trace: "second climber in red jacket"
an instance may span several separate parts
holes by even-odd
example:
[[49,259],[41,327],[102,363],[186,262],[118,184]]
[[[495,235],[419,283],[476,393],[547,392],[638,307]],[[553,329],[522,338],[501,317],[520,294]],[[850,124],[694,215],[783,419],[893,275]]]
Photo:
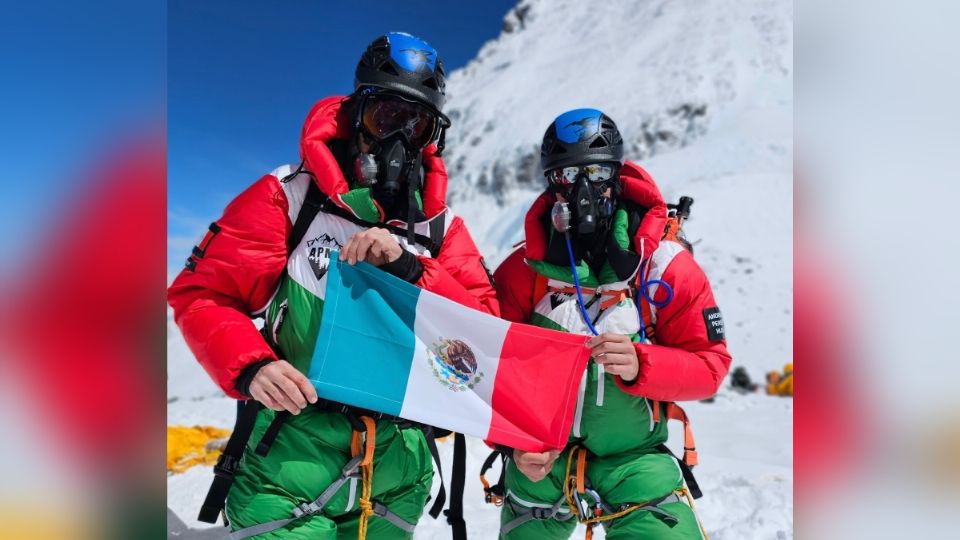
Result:
[[[498,315],[495,293],[478,252],[462,220],[452,214],[445,204],[447,175],[436,144],[450,123],[441,111],[444,99],[444,70],[435,50],[420,38],[392,32],[371,43],[357,66],[354,94],[320,100],[307,117],[301,136],[301,164],[277,168],[240,194],[213,225],[169,290],[169,301],[187,344],[212,378],[230,397],[256,400],[263,404],[227,500],[226,513],[235,538],[355,538],[365,528],[368,539],[410,538],[430,493],[433,470],[426,439],[419,429],[381,419],[373,430],[335,404],[324,404],[306,377],[323,311],[326,276],[334,251],[349,265],[363,260],[414,284],[475,309]],[[355,466],[347,475],[343,468],[358,451],[356,443],[363,428],[367,442],[374,443],[372,493],[365,493]],[[255,451],[280,411],[289,414],[266,453]],[[250,318],[263,316],[264,331],[257,331]],[[357,352],[357,370],[367,370],[361,350]]]
[[[594,337],[587,343],[593,354],[581,382],[572,431],[567,448],[541,453],[506,450],[505,496],[500,529],[501,538],[547,540],[569,538],[578,520],[605,524],[608,539],[700,539],[702,534],[696,517],[685,499],[683,470],[665,448],[667,418],[686,418],[673,401],[704,399],[715,394],[731,362],[725,343],[723,322],[706,276],[682,243],[663,237],[668,213],[659,191],[645,170],[623,159],[623,141],[614,121],[596,109],[578,109],[561,114],[548,128],[542,143],[541,163],[548,187],[528,211],[525,223],[525,243],[510,255],[495,272],[501,311],[505,319]],[[695,462],[695,451],[688,448],[686,462]]]

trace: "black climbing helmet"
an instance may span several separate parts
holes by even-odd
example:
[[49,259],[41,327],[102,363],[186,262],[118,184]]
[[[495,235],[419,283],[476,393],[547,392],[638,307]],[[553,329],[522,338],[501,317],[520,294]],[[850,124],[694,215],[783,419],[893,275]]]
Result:
[[550,124],[544,135],[541,150],[541,168],[545,172],[561,167],[602,162],[610,162],[623,163],[623,142],[620,132],[612,119],[597,109],[576,109],[561,114]]
[[355,91],[368,86],[387,90],[427,104],[444,118],[441,113],[445,98],[445,71],[435,49],[423,40],[410,34],[399,32],[391,32],[376,39],[369,45],[358,63],[355,74]]

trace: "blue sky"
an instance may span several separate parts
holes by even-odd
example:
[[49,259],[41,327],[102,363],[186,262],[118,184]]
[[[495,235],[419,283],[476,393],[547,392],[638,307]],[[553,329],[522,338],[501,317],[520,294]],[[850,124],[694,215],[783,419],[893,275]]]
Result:
[[4,73],[0,93],[0,155],[3,159],[3,180],[0,184],[0,231],[0,249],[9,256],[0,259],[0,268],[7,270],[22,250],[30,247],[38,229],[51,222],[54,211],[75,201],[75,194],[85,188],[83,174],[129,133],[161,118],[164,86],[164,60],[166,52],[166,10],[163,1],[98,0],[94,2],[33,0],[4,6],[0,36],[0,73]]
[[480,2],[403,1],[333,2],[306,1],[260,2],[170,0],[168,15],[168,139],[169,267],[175,270],[208,224],[238,192],[278,165],[298,161],[298,135],[305,115],[316,100],[329,95],[350,93],[355,65],[368,42],[389,31],[406,31],[422,37],[437,49],[449,73],[472,59],[484,42],[500,34],[502,18],[517,0],[487,0]]

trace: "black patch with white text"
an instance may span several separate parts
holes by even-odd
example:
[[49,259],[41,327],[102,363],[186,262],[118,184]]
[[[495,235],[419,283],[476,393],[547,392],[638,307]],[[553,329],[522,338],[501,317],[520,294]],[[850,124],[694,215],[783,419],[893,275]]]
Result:
[[703,316],[707,332],[708,340],[712,342],[721,341],[725,339],[724,324],[719,308],[715,307],[711,307],[703,310]]

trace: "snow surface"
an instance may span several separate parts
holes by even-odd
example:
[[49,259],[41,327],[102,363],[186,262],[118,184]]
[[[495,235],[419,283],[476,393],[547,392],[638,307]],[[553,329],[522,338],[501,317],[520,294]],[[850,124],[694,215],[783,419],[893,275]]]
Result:
[[[450,76],[448,111],[455,124],[448,137],[451,207],[463,217],[492,269],[522,237],[522,215],[543,184],[537,173],[538,143],[549,121],[567,109],[596,106],[616,120],[627,143],[627,158],[639,161],[655,178],[669,202],[687,194],[696,200],[685,229],[710,280],[725,319],[729,346],[735,366],[744,365],[756,380],[792,359],[792,316],[793,4],[788,0],[676,0],[583,2],[571,0],[524,0],[505,17],[503,34],[480,49],[476,59]],[[695,472],[706,495],[696,506],[712,540],[772,539],[793,538],[792,400],[758,395],[741,396],[723,388],[714,403],[687,403],[702,462]],[[232,426],[235,403],[223,397],[192,357],[174,323],[168,322],[168,424]],[[479,441],[470,441],[465,509],[472,538],[496,538],[498,511],[483,503],[477,472],[488,449]],[[209,467],[197,467],[168,479],[168,507],[190,528],[210,527],[193,520],[212,477]],[[425,516],[415,534],[416,539],[449,538],[449,527]],[[681,447],[682,429],[671,425],[671,447]],[[449,442],[439,445],[447,463],[453,445]]]

